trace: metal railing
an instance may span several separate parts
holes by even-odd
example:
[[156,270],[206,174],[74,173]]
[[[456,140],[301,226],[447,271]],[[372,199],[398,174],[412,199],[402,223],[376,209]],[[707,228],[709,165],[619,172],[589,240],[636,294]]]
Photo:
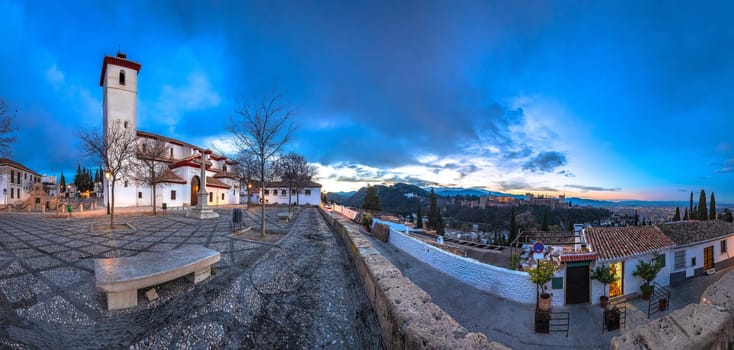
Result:
[[647,317],[649,318],[656,313],[661,312],[667,311],[669,309],[670,301],[671,294],[669,290],[665,288],[654,282],[653,283],[653,293],[650,298],[648,302],[648,308]]
[[604,310],[602,317],[602,335],[605,331],[609,332],[619,329],[625,328],[626,324],[626,306],[620,305],[616,305],[612,304],[608,309]]

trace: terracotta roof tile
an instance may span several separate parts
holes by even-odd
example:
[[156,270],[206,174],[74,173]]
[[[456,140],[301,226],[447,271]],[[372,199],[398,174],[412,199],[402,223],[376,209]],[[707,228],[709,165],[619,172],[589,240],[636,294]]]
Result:
[[185,184],[188,182],[173,172],[169,170],[166,170],[162,175],[161,177],[164,183],[174,183]]
[[576,238],[573,232],[560,232],[538,231],[523,231],[523,237],[528,239],[528,241],[533,240],[539,241],[547,245],[563,245],[574,244],[576,243],[575,238]]
[[658,225],[661,231],[678,245],[683,245],[710,240],[734,234],[734,224],[718,220],[712,220],[710,221],[687,221],[675,222]]
[[630,227],[603,227],[587,228],[583,230],[586,240],[592,251],[597,253],[599,260],[611,260],[648,253],[674,246],[674,242],[656,227],[652,226],[634,226]]
[[573,262],[586,261],[591,261],[596,260],[597,254],[593,252],[586,252],[584,253],[576,253],[564,254],[560,256],[561,263]]

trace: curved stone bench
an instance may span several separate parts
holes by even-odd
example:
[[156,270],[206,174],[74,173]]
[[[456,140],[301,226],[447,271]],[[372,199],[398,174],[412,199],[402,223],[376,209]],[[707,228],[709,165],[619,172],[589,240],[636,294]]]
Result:
[[95,259],[95,277],[97,290],[105,292],[107,296],[107,305],[109,310],[128,308],[137,305],[137,290],[164,283],[183,276],[194,273],[194,283],[198,283],[209,277],[211,273],[211,266],[220,260],[221,256],[218,251],[200,246],[190,246],[166,252],[144,254],[130,257]]

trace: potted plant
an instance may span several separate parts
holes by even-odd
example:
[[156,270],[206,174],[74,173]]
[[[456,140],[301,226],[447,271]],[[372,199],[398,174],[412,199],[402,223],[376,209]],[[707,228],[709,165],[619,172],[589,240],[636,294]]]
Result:
[[557,268],[555,264],[549,261],[543,260],[538,262],[537,266],[528,270],[530,281],[536,285],[536,293],[538,296],[538,309],[544,311],[550,310],[551,298],[551,294],[547,292],[546,288],[547,288],[546,284],[552,279]]
[[661,298],[658,305],[659,307],[659,311],[663,311],[667,310],[668,305],[668,301],[667,298]]
[[603,309],[607,307],[609,298],[606,294],[608,285],[614,282],[618,279],[612,272],[609,265],[597,265],[593,271],[590,277],[592,280],[596,280],[603,284],[603,294],[600,298],[600,305]]
[[649,262],[641,261],[636,265],[635,269],[632,274],[633,276],[638,277],[644,280],[644,284],[640,287],[642,294],[642,298],[645,300],[649,300],[652,293],[653,293],[654,289],[651,283],[656,277],[660,271],[662,267],[660,263],[656,259],[652,258]]

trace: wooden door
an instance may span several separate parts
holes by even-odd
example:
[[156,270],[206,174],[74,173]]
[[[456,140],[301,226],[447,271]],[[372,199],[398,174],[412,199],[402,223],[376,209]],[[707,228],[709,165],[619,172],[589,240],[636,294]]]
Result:
[[709,246],[704,248],[704,269],[710,269],[714,268],[713,246]]
[[567,282],[566,283],[566,304],[589,303],[589,288],[590,284],[589,273],[589,265],[583,265],[581,266],[568,266],[566,269]]

